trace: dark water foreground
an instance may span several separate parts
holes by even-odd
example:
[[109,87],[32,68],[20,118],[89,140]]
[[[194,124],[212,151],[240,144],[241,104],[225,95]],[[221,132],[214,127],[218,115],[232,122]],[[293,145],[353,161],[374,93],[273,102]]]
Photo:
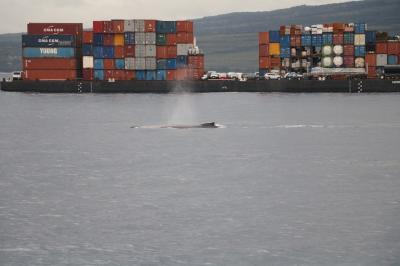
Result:
[[[400,94],[294,94],[230,93],[154,95],[149,94],[39,94],[0,92],[0,265],[219,265],[363,265],[400,265]],[[134,125],[151,125],[207,122],[214,121],[227,127],[219,129],[191,129],[129,128]]]
[[5,91],[30,92],[55,93],[160,93],[183,92],[196,92],[200,93],[219,92],[277,92],[300,93],[331,92],[332,93],[365,93],[400,92],[400,81],[382,80],[329,80],[325,81],[307,80],[303,80],[299,81],[295,80],[266,80],[241,82],[237,81],[211,80],[209,81],[122,81],[112,82],[96,81],[97,82],[84,81],[17,81],[9,83],[1,83],[1,89]]

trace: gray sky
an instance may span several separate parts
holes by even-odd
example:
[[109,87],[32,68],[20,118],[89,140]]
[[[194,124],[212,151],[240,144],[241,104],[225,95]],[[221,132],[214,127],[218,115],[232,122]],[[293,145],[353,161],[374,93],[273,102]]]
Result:
[[195,18],[232,12],[245,11],[265,11],[283,8],[305,4],[310,5],[319,5],[327,3],[344,2],[349,0],[304,0],[300,1],[290,0],[205,0],[198,1],[184,0],[16,0],[0,0],[0,33],[6,33],[26,31],[26,24],[29,22],[82,22],[86,28],[91,28],[91,21],[96,20],[136,18],[148,18],[172,20],[179,19]]

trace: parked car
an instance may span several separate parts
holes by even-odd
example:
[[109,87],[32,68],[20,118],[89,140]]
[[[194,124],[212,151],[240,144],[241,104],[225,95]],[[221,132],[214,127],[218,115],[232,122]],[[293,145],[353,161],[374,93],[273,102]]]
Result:
[[266,73],[264,76],[265,79],[268,80],[280,80],[282,77],[277,73]]
[[22,72],[20,71],[14,71],[12,76],[13,80],[21,80],[22,78]]
[[289,72],[285,74],[284,78],[290,80],[297,79],[295,80],[300,80],[304,78],[304,76],[302,74],[294,72]]

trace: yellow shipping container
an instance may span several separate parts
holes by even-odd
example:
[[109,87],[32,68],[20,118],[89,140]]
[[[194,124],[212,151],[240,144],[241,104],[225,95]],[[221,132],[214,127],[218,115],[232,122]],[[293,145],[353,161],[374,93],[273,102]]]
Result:
[[124,46],[124,34],[115,34],[114,37],[114,46]]
[[358,46],[362,46],[366,44],[366,39],[365,34],[355,34],[355,39],[354,44]]
[[278,43],[270,43],[269,46],[269,54],[272,56],[276,55],[277,56],[281,55],[280,54],[280,44]]

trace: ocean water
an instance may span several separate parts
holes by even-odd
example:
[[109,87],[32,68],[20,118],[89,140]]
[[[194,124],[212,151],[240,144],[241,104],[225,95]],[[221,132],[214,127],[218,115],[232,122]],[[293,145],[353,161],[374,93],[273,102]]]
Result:
[[[0,92],[0,265],[144,265],[360,265],[400,265],[400,94],[270,94],[244,93],[148,95],[122,94],[109,95],[35,94]],[[225,126],[219,129],[162,129],[151,126],[183,123],[192,124],[213,121]]]

